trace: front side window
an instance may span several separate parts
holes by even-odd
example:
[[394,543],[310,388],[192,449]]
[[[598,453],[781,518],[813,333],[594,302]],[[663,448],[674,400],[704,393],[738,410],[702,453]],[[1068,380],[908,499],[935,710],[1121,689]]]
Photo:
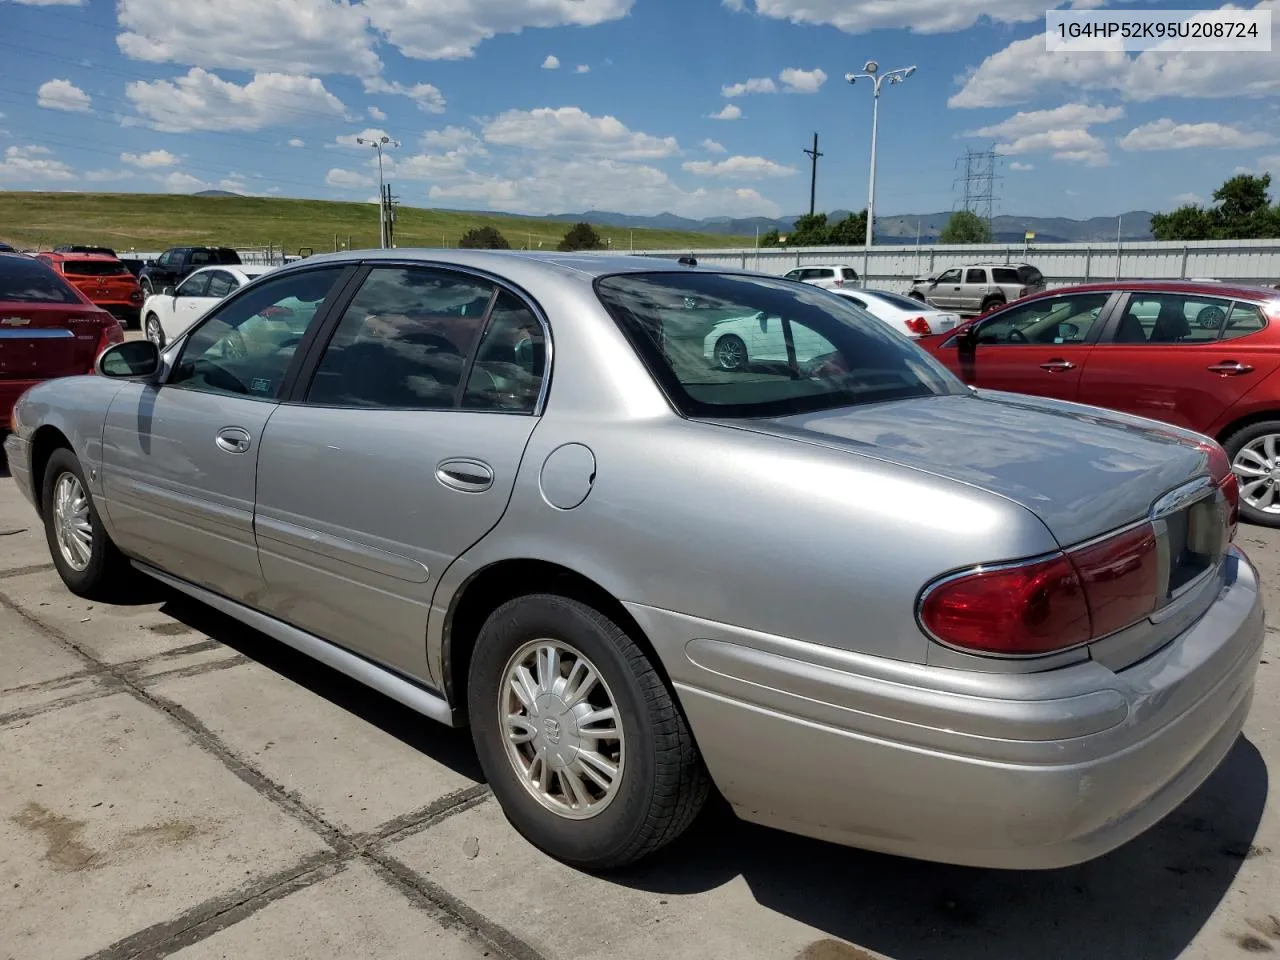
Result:
[[1078,344],[1085,341],[1110,297],[1109,293],[1096,293],[1047,297],[1005,310],[977,325],[976,342],[981,345]]
[[938,276],[936,283],[940,284],[949,283],[960,283],[961,273],[960,269],[956,268],[945,271]]
[[[454,408],[465,368],[486,322],[497,286],[487,280],[432,267],[374,267],[346,310],[322,356],[307,397],[309,403],[337,406],[412,409],[447,409]],[[489,388],[488,380],[475,383],[478,393]]]
[[174,295],[180,297],[206,297],[210,279],[210,273],[198,273],[189,277],[176,288]]
[[964,393],[964,385],[931,357],[853,304],[820,290],[760,277],[707,273],[644,273],[609,276],[596,281],[596,293],[675,406],[686,416],[745,417],[778,416],[912,397]]
[[330,295],[343,267],[334,266],[282,276],[268,281],[214,310],[191,333],[167,383],[201,391],[241,395],[262,399],[278,399],[294,352],[315,316]]
[[177,258],[175,254],[171,251],[166,251],[156,260],[157,265],[168,267],[173,264]]
[[1218,340],[1232,307],[1231,301],[1210,297],[1172,293],[1137,293],[1131,295],[1118,323],[1113,339],[1114,343],[1164,345],[1204,343]]

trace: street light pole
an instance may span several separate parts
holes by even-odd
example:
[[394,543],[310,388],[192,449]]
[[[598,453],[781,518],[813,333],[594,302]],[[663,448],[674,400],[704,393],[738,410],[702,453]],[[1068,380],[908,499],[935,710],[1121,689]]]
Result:
[[400,147],[400,142],[392,139],[385,135],[378,138],[367,138],[357,137],[356,143],[371,146],[377,153],[379,180],[379,208],[380,248],[384,249],[388,246],[387,239],[387,204],[383,170],[383,147]]
[[864,72],[860,74],[846,74],[845,80],[852,85],[859,79],[871,80],[873,95],[873,109],[866,231],[865,235],[862,286],[867,287],[869,280],[870,249],[873,242],[878,124],[878,107],[882,83],[887,80],[891,84],[898,84],[915,73],[917,66],[895,69],[879,75],[879,64],[873,60],[868,60],[863,68]]

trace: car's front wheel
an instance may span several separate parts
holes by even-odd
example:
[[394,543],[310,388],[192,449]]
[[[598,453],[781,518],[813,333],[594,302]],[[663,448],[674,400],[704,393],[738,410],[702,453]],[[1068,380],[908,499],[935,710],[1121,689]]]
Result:
[[1269,527],[1280,527],[1280,421],[1273,420],[1252,424],[1237,431],[1226,439],[1223,445],[1231,461],[1240,489],[1240,511],[1242,519],[1248,522]]
[[145,336],[159,348],[163,349],[165,345],[165,336],[163,330],[156,314],[152,313],[148,313],[145,320]]
[[511,823],[529,841],[552,856],[581,869],[605,869],[630,863],[669,843],[689,825],[705,801],[710,783],[685,720],[662,678],[634,640],[613,621],[587,605],[558,595],[536,594],[511,600],[492,613],[481,630],[469,669],[468,706],[475,745],[488,782]]
[[140,287],[143,294],[144,298],[150,297],[155,293],[150,278],[143,277],[140,281]]
[[748,363],[748,352],[744,341],[736,335],[729,334],[718,338],[714,348],[714,355],[717,366],[726,371],[738,371],[744,369]]
[[127,560],[114,545],[103,526],[78,459],[70,449],[60,448],[51,455],[44,474],[41,501],[46,537],[53,562],[61,578],[71,592],[86,598],[110,600],[125,583],[131,573]]

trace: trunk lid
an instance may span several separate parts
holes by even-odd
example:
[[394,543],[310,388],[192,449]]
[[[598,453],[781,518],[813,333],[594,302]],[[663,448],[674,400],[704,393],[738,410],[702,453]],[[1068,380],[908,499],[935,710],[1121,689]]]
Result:
[[39,380],[87,373],[92,368],[105,319],[116,322],[96,308],[81,304],[0,301],[0,380]]
[[984,391],[966,395],[928,397],[769,419],[722,421],[724,425],[831,447],[899,464],[988,490],[1019,503],[1039,517],[1064,548],[1080,543],[1147,516],[1157,498],[1192,479],[1208,473],[1207,456],[1191,436],[1160,425],[1089,407],[1021,395]]
[[62,265],[64,278],[95,303],[118,302],[129,302],[132,294],[140,289],[136,281],[124,265],[118,261],[96,260],[66,260]]

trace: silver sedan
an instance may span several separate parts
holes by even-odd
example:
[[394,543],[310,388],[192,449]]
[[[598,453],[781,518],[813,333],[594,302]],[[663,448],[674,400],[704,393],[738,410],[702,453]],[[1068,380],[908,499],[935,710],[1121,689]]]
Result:
[[[776,278],[630,257],[395,250],[312,257],[241,288],[164,349],[140,340],[105,350],[97,374],[37,385],[18,402],[6,448],[12,473],[43,518],[54,563],[70,591],[108,601],[137,572],[162,581],[448,725],[469,725],[488,781],[510,820],[533,844],[585,870],[626,864],[668,843],[690,824],[713,786],[749,821],[911,857],[1007,868],[1047,868],[1091,859],[1141,833],[1183,801],[1227,754],[1248,713],[1264,626],[1256,572],[1233,543],[1238,492],[1221,448],[1196,434],[1088,407],[968,389],[903,336],[828,292]],[[776,331],[779,347],[727,367],[706,353],[718,329]]]

